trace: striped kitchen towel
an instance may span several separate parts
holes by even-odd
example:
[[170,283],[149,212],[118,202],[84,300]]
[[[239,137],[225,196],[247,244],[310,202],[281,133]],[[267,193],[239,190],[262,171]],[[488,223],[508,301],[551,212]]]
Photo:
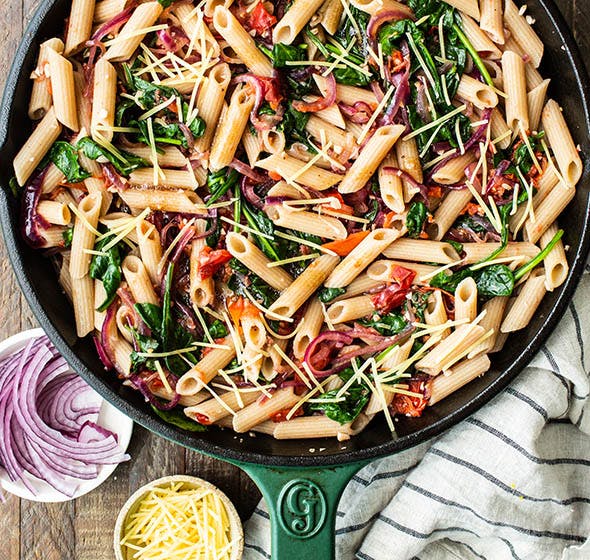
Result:
[[[586,274],[565,316],[547,344],[524,372],[500,395],[474,415],[436,439],[394,456],[374,462],[360,471],[346,489],[338,509],[337,530],[337,560],[404,560],[409,559],[432,560],[470,559],[575,560],[590,559],[590,464],[590,276]],[[270,533],[268,516],[263,502],[246,525],[245,560],[270,559]]]

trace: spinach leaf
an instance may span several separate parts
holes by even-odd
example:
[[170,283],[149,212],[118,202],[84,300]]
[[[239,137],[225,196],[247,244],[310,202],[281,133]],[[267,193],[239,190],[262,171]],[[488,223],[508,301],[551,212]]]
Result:
[[53,145],[49,154],[49,158],[65,176],[68,183],[79,183],[92,175],[80,166],[77,149],[66,141],[56,141]]
[[409,237],[416,239],[418,238],[422,232],[428,215],[428,211],[426,205],[421,202],[413,202],[407,214],[406,223]]
[[307,55],[307,44],[293,45],[288,45],[281,43],[274,43],[272,51],[272,55],[273,66],[276,68],[281,68],[290,67],[285,63],[293,61],[304,61]]
[[132,333],[137,344],[138,351],[133,351],[130,356],[131,360],[131,371],[135,372],[141,369],[142,367],[151,371],[156,371],[156,367],[153,359],[145,356],[140,355],[140,353],[152,353],[158,350],[159,346],[158,340],[152,337],[146,335],[142,335],[137,329],[132,329]]
[[72,243],[73,233],[73,227],[72,227],[65,229],[62,234],[62,235],[64,242],[64,247],[66,248],[70,248]]
[[463,244],[459,242],[452,240],[446,240],[446,242],[450,244],[457,252],[459,254],[461,254],[463,252],[464,248]]
[[158,0],[159,3],[165,8],[167,8],[171,6],[174,0]]
[[305,129],[311,114],[298,111],[294,109],[290,101],[287,105],[283,118],[277,129],[284,132],[287,146],[289,146],[296,142],[300,142],[309,145],[309,139]]
[[346,292],[346,288],[322,288],[317,293],[319,300],[324,303],[329,303],[338,297]]
[[497,296],[510,296],[514,289],[515,280],[512,271],[505,265],[498,264],[491,265],[481,270],[481,272],[474,277],[478,288],[478,294],[480,297],[489,298]]
[[381,334],[388,336],[392,336],[402,331],[407,325],[407,323],[401,314],[390,313],[382,316],[376,315],[376,314],[366,319],[362,319],[358,321],[361,325],[375,329]]
[[[203,432],[207,430],[207,427],[189,418],[177,408],[168,411],[159,409],[152,405],[152,408],[156,415],[163,419],[164,421],[181,429],[192,432]],[[162,4],[162,0],[157,0],[161,2]]]
[[246,289],[258,301],[265,307],[269,307],[279,296],[279,292],[264,282],[261,278],[254,274],[241,263],[235,259],[231,259],[228,264],[234,272],[228,282],[228,288],[237,294],[246,297]]
[[112,239],[112,234],[96,242],[94,250],[99,251],[104,254],[94,255],[90,263],[89,272],[91,278],[102,281],[106,294],[106,299],[96,310],[101,311],[106,310],[116,296],[116,292],[120,285],[122,277],[121,264],[122,258],[121,253],[124,247],[121,241],[106,251],[103,249]]
[[208,328],[209,333],[213,339],[217,339],[222,338],[228,335],[228,330],[225,324],[221,320],[216,319]]
[[226,167],[215,172],[209,174],[207,178],[207,186],[211,195],[205,206],[209,206],[218,200],[237,184],[239,176],[238,172],[234,169]]
[[[242,213],[246,219],[249,227],[261,233],[275,237],[274,236],[274,224],[263,212],[253,209],[250,205],[245,202],[242,202]],[[259,246],[263,253],[271,259],[276,261],[280,260],[280,256],[278,254],[273,242],[265,236],[254,234],[256,243]]]
[[475,280],[478,290],[478,295],[483,298],[489,298],[497,296],[510,296],[514,288],[514,275],[510,269],[504,265],[496,264],[474,271],[468,268],[462,270],[446,276],[445,272],[440,273],[432,279],[430,286],[441,288],[452,293],[456,290],[459,283],[466,278],[471,277]]
[[102,157],[111,163],[118,173],[124,176],[128,176],[133,170],[143,167],[148,167],[149,165],[144,159],[134,154],[122,150],[118,151],[121,157],[117,157],[112,153],[101,146],[89,137],[84,137],[77,143],[76,148],[82,151],[86,157],[95,160]]
[[426,26],[438,26],[441,17],[452,17],[454,13],[454,9],[447,4],[438,0],[408,0],[408,5],[414,12],[417,21],[427,16]]
[[160,338],[161,334],[162,320],[162,309],[157,305],[150,303],[137,303],[133,306],[142,320],[151,331],[156,338]]
[[[360,385],[356,385],[349,388],[345,396],[345,400],[340,402],[326,402],[324,403],[318,402],[310,404],[308,408],[312,411],[323,411],[327,417],[342,424],[353,422],[359,415],[368,402],[370,395],[369,389]],[[336,398],[339,390],[334,390],[326,393],[321,397],[327,400]]]

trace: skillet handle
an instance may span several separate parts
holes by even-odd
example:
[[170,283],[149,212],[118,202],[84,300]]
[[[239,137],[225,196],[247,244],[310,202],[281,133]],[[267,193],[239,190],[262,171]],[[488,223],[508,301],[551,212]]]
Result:
[[272,537],[271,548],[272,560],[309,560],[315,558],[319,560],[335,559],[335,522],[338,503],[345,487],[355,473],[368,463],[364,462],[331,467],[272,467],[241,463],[240,467],[246,471],[257,484],[264,497],[270,512]]

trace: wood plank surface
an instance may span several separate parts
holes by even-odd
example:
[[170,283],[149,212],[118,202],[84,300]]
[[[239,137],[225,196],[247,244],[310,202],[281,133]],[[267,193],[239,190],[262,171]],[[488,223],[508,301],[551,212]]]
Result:
[[[253,483],[239,468],[179,447],[136,426],[130,450],[132,461],[117,468],[113,476],[97,490],[75,501],[64,504],[36,504],[8,496],[6,504],[0,504],[0,526],[2,533],[0,540],[0,560],[113,560],[112,535],[117,513],[129,495],[144,483],[162,476],[184,473],[200,476],[219,486],[233,501],[244,520],[250,515],[260,496]],[[4,244],[0,243],[0,340],[37,324],[19,290],[11,269]],[[3,0],[0,16],[0,90],[2,90],[15,48],[39,0]],[[590,14],[587,0],[557,0],[559,5],[584,53],[590,48]]]

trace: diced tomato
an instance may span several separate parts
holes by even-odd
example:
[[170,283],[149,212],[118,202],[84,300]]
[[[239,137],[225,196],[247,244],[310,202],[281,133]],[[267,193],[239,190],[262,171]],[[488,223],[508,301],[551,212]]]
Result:
[[202,281],[213,276],[221,266],[230,261],[232,257],[228,251],[223,249],[219,250],[214,250],[207,246],[205,246],[201,251],[198,258],[199,264],[199,276]]
[[322,245],[326,249],[330,250],[341,256],[346,256],[355,248],[369,235],[370,231],[363,231],[351,234],[347,238],[330,242]]
[[205,415],[200,413],[196,413],[194,417],[194,421],[195,419],[199,424],[206,425],[210,425],[211,421],[208,416]]
[[[354,215],[354,209],[351,205],[346,204],[343,198],[339,192],[335,190],[325,192],[325,196],[327,197],[335,198],[339,201],[340,205],[338,212],[343,214]],[[326,203],[322,205],[330,207],[332,203]]]
[[477,204],[471,202],[467,204],[462,213],[464,214],[466,213],[470,215],[471,216],[479,214],[481,214],[481,207]]
[[428,195],[429,197],[438,198],[442,198],[443,194],[442,192],[442,188],[439,186],[430,186],[432,187],[428,187]]
[[281,175],[273,171],[269,171],[268,173],[269,177],[273,180],[278,181],[282,180],[282,179]]
[[249,19],[249,27],[255,31],[257,35],[262,35],[278,21],[273,15],[268,12],[263,2],[259,2],[251,13]]
[[264,98],[270,105],[273,110],[276,110],[283,97],[281,93],[279,81],[275,78],[259,77],[257,78],[263,83],[264,87]]
[[[285,408],[276,413],[269,418],[276,423],[287,421],[287,416],[292,408]],[[299,407],[293,414],[291,418],[302,416],[304,413],[303,407]]]
[[404,395],[397,393],[394,396],[390,408],[393,413],[413,417],[420,417],[428,402],[426,398],[424,398],[424,381],[420,380],[411,380],[408,382],[409,386],[409,391],[419,394],[419,397],[415,397],[408,395]]
[[416,275],[415,271],[399,266],[395,266],[392,270],[391,279],[393,283],[370,298],[376,310],[382,313],[388,313],[403,304],[410,290],[413,281]]

